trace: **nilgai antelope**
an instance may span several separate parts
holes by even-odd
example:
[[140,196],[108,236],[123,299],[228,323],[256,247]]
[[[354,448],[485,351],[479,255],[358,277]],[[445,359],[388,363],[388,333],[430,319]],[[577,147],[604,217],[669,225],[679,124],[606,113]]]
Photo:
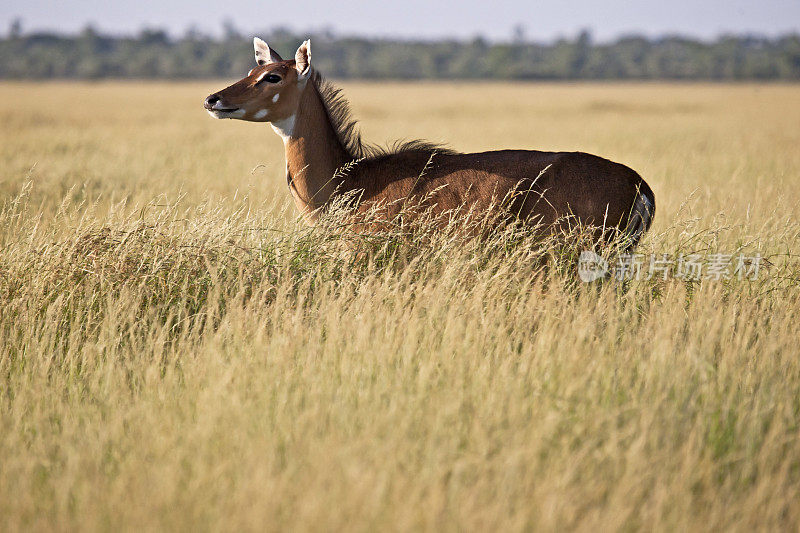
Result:
[[636,172],[625,166],[588,153],[506,150],[477,153],[460,153],[421,141],[399,144],[390,149],[381,149],[363,142],[349,111],[349,105],[338,89],[322,78],[312,65],[310,39],[297,48],[294,60],[284,60],[261,39],[254,38],[256,66],[240,81],[207,97],[203,105],[212,117],[271,123],[272,127],[284,140],[287,183],[296,204],[308,223],[314,223],[322,212],[340,195],[348,193],[357,199],[356,213],[374,209],[389,219],[396,217],[409,202],[425,203],[423,211],[447,217],[449,213],[488,211],[505,200],[508,215],[529,224],[552,229],[566,222],[592,228],[593,234],[606,239],[621,237],[627,249],[633,248],[651,224],[656,209],[653,191]]

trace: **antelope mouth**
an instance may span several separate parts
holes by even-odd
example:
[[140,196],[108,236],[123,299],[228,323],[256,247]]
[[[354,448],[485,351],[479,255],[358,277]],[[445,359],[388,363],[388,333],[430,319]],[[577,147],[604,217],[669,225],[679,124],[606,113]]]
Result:
[[245,110],[241,108],[206,108],[207,112],[214,118],[236,118],[244,116]]

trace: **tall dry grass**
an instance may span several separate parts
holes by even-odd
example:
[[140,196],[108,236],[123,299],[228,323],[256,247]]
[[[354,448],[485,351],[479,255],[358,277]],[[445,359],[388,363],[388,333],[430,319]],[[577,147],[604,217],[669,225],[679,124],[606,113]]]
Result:
[[641,171],[656,191],[659,215],[640,253],[759,253],[765,260],[758,279],[579,282],[573,265],[577,249],[505,232],[483,241],[465,240],[457,231],[408,236],[392,232],[345,247],[336,221],[313,230],[297,224],[280,176],[280,143],[254,125],[206,121],[197,104],[217,84],[0,85],[3,166],[0,189],[0,529],[21,529],[598,529],[793,529],[800,523],[800,385],[797,251],[800,90],[791,86],[696,86],[354,85],[348,88],[370,137],[409,133],[451,139],[455,148],[476,150],[503,146],[584,149],[625,162]]

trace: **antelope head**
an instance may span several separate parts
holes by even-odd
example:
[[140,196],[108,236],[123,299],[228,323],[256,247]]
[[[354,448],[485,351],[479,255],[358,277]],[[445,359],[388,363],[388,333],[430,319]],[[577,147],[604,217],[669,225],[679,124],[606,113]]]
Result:
[[293,60],[284,60],[261,39],[254,38],[255,57],[257,64],[243,79],[224,89],[208,96],[204,103],[204,107],[212,117],[219,119],[228,118],[256,122],[271,122],[278,133],[291,132],[302,91],[311,74],[311,44],[309,39],[299,47]]

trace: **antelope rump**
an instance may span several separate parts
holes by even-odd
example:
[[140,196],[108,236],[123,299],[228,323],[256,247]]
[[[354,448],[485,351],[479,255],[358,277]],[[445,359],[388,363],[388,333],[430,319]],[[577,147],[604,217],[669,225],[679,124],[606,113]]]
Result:
[[519,219],[527,224],[552,229],[575,225],[589,229],[601,239],[621,238],[627,249],[634,248],[652,222],[656,210],[653,191],[636,172],[624,165],[583,152],[549,152],[522,150],[504,150],[475,153],[461,153],[422,141],[406,142],[385,150],[363,142],[345,100],[338,89],[324,79],[311,65],[311,41],[306,41],[297,49],[294,60],[284,60],[261,39],[254,38],[256,65],[241,81],[207,97],[203,105],[212,117],[270,123],[284,141],[287,183],[296,204],[308,223],[313,223],[335,199],[348,193],[357,199],[356,212],[376,209],[387,220],[394,219],[410,205],[423,208],[416,211],[444,215],[461,212],[485,213],[501,204],[505,215],[498,220]]

